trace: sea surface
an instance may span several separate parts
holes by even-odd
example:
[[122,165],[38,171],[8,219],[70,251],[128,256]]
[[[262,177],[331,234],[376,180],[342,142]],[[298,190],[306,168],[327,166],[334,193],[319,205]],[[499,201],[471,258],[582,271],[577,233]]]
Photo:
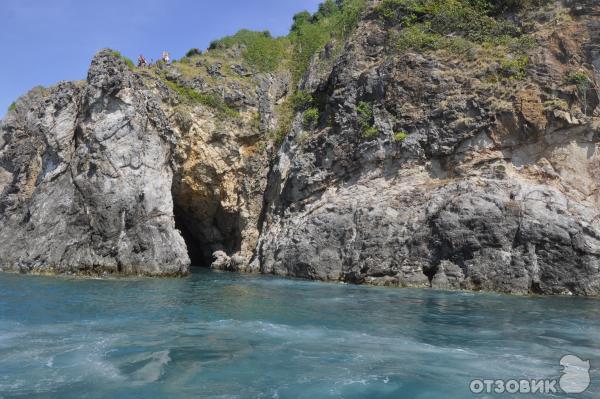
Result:
[[[189,278],[104,280],[25,276],[0,273],[0,398],[426,398],[515,397],[519,395],[474,394],[468,389],[472,379],[555,379],[561,376],[560,358],[571,353],[591,362],[591,385],[586,393],[570,396],[576,398],[600,398],[600,299],[519,297],[493,294],[356,286],[197,270]],[[521,397],[569,397],[560,393],[547,396],[525,395]]]

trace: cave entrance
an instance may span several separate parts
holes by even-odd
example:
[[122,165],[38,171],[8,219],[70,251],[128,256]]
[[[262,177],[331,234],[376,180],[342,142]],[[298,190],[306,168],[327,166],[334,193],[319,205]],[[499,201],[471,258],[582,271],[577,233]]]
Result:
[[181,211],[176,208],[174,211],[175,217],[175,226],[181,233],[186,245],[189,258],[191,262],[191,267],[209,267],[212,262],[212,253],[207,257],[204,243],[199,239],[195,237],[195,236],[187,225],[185,216],[182,211]]
[[176,206],[174,210],[175,222],[176,228],[180,231],[185,242],[192,267],[209,267],[214,260],[213,253],[219,249],[231,255],[239,251],[241,246],[241,238],[239,226],[239,214],[226,213],[222,208],[218,207],[213,214],[200,216],[194,214],[193,210],[188,211]]

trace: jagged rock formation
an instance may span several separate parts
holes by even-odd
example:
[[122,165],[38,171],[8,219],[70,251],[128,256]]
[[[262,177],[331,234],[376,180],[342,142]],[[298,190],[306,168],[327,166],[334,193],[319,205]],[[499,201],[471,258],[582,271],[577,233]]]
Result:
[[102,272],[157,275],[186,273],[189,265],[185,244],[174,224],[172,199],[170,193],[173,173],[170,166],[170,159],[175,145],[174,138],[167,127],[165,117],[153,97],[147,95],[139,79],[107,50],[97,55],[92,63],[86,83],[62,83],[52,89],[33,91],[19,101],[15,111],[10,113],[2,125],[3,141],[0,156],[1,192],[0,267],[4,269],[39,272],[69,272],[98,273]]
[[[569,69],[584,65],[598,65],[598,20],[590,14],[558,24],[542,25],[535,34],[540,45],[533,50],[527,72],[530,79],[508,88],[484,80],[490,69],[437,54],[390,54],[386,45],[386,30],[373,14],[366,15],[344,52],[327,74],[308,75],[304,87],[321,99],[322,120],[333,120],[329,127],[324,124],[307,138],[299,122],[282,148],[272,172],[267,199],[267,214],[253,267],[262,272],[326,280],[338,280],[372,284],[492,290],[517,293],[551,293],[598,294],[600,290],[600,239],[598,183],[600,175],[598,93],[591,88],[582,102],[575,87],[564,82]],[[383,134],[366,142],[359,132],[357,106],[360,102],[373,104],[374,123]],[[568,110],[555,107],[553,98],[567,102]],[[411,133],[404,141],[394,140],[397,131]]]
[[[185,274],[190,263],[209,265],[215,252],[214,268],[358,283],[529,293],[595,295],[600,294],[600,198],[597,194],[600,174],[600,100],[595,83],[600,77],[600,21],[595,2],[567,1],[539,11],[530,33],[538,44],[529,51],[524,80],[489,80],[502,72],[493,61],[455,57],[442,51],[422,53],[393,51],[389,43],[390,29],[376,14],[374,1],[364,14],[355,33],[344,45],[332,43],[315,56],[299,87],[318,101],[319,122],[304,124],[302,112],[297,113],[291,130],[279,148],[265,136],[278,124],[278,105],[294,92],[288,72],[256,73],[240,59],[240,48],[231,48],[220,58],[210,54],[181,63],[132,72],[123,60],[107,49],[95,56],[86,82],[62,83],[50,89],[37,89],[20,99],[0,127],[0,268],[28,272],[72,272],[142,274]],[[594,82],[583,91],[565,78],[571,70],[588,71]],[[367,103],[375,134],[365,134],[360,117]],[[207,94],[196,102],[185,100],[189,90]]]

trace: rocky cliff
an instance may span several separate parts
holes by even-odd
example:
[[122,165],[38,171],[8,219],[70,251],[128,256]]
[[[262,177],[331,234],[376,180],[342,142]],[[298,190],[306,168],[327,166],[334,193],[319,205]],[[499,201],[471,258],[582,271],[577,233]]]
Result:
[[[600,8],[595,1],[551,1],[529,10],[500,10],[483,20],[492,32],[500,27],[506,40],[482,39],[467,28],[448,27],[448,18],[437,20],[438,15],[410,13],[401,0],[369,1],[352,33],[332,41],[316,53],[299,81],[285,66],[268,71],[256,71],[243,56],[245,45],[235,45],[190,55],[175,64],[133,69],[117,53],[104,49],[93,60],[86,82],[63,83],[48,89],[38,88],[21,98],[0,125],[0,268],[25,272],[57,272],[168,275],[186,274],[191,263],[223,269],[357,283],[528,293],[592,295],[600,294],[600,153],[600,105],[597,82],[600,78]],[[284,125],[283,142],[271,133]]]

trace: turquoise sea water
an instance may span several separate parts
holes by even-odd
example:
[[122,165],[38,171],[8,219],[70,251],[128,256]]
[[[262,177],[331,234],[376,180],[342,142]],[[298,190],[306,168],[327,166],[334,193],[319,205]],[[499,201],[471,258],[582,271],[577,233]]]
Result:
[[529,298],[490,294],[354,286],[205,271],[198,271],[186,279],[93,280],[39,277],[0,274],[0,398],[435,398],[502,397],[498,395],[472,395],[468,383],[475,378],[555,378],[560,376],[559,359],[566,354],[575,354],[592,362],[592,384],[589,390],[575,398],[600,398],[600,300],[576,298]]

